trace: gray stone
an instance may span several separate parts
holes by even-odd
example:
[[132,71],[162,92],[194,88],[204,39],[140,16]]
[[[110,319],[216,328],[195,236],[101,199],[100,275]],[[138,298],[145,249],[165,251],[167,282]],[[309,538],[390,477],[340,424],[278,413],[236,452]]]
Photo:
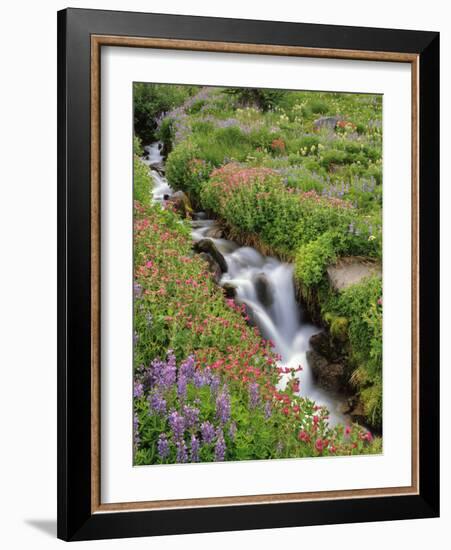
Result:
[[205,233],[205,237],[209,238],[218,239],[223,238],[223,231],[221,227],[219,225],[215,224],[210,227]]
[[198,211],[193,213],[193,220],[205,220],[207,219],[207,215],[206,213],[202,211]]
[[350,286],[358,283],[368,277],[375,275],[382,276],[382,269],[380,264],[369,259],[356,257],[343,257],[336,264],[332,265],[327,268],[327,273],[330,285],[336,291],[344,290]]
[[340,363],[329,363],[327,359],[312,349],[307,352],[307,358],[314,377],[318,385],[319,386],[329,391],[340,392],[344,390],[346,385],[345,366]]
[[337,362],[340,358],[340,349],[338,349],[334,346],[334,342],[329,333],[324,331],[311,335],[309,342],[311,348],[319,354],[326,358],[330,362]]
[[325,129],[334,130],[335,130],[337,123],[342,120],[342,118],[338,116],[324,116],[317,119],[313,122],[313,126],[315,130]]
[[163,176],[165,173],[165,166],[163,162],[154,162],[156,163],[151,163],[150,166],[151,169],[154,170]]
[[221,269],[219,265],[213,257],[209,254],[205,252],[201,252],[199,255],[207,264],[209,272],[212,274],[214,279],[216,283],[219,283],[220,278],[221,280],[222,273]]
[[212,256],[219,266],[222,272],[224,273],[228,271],[228,267],[225,259],[223,255],[219,251],[214,242],[210,239],[202,239],[194,244],[194,249],[198,252],[204,252]]
[[257,296],[260,302],[266,307],[270,307],[273,302],[273,295],[270,283],[265,273],[259,273],[254,279],[255,288]]
[[236,286],[234,283],[229,282],[225,282],[222,286],[222,289],[223,287],[226,298],[233,299],[235,298],[237,293]]
[[352,421],[361,424],[367,424],[368,420],[365,413],[365,409],[363,404],[357,397],[353,403],[350,412],[349,410],[349,415]]
[[169,197],[168,202],[172,205],[175,210],[184,216],[191,214],[192,210],[189,198],[183,191],[177,191]]

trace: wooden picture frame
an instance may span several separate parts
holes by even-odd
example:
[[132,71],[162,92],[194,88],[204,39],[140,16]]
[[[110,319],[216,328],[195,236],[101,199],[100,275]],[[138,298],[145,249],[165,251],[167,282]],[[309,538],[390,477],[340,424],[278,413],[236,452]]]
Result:
[[[439,392],[438,297],[439,105],[439,34],[430,32],[348,27],[75,9],[58,12],[58,317],[58,537],[67,540],[78,540],[339,523],[432,517],[439,514]],[[102,46],[132,47],[340,59],[401,62],[412,64],[412,331],[412,482],[410,487],[305,493],[295,493],[135,503],[101,504],[100,497],[100,238],[100,54]]]

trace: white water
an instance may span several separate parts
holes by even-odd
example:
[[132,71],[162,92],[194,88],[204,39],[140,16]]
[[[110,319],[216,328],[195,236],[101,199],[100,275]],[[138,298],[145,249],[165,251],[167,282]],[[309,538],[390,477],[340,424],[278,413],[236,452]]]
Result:
[[144,147],[147,156],[142,159],[144,163],[148,165],[151,170],[151,172],[154,182],[152,193],[153,200],[157,202],[163,202],[165,195],[170,195],[174,192],[170,187],[165,177],[163,176],[155,169],[156,165],[161,165],[162,167],[163,159],[161,152],[162,143],[157,142]]
[[[272,340],[276,351],[281,357],[278,366],[295,370],[299,365],[303,369],[295,373],[300,383],[299,395],[312,399],[319,405],[325,405],[330,413],[330,423],[346,422],[345,416],[339,412],[340,399],[323,390],[315,385],[306,355],[309,349],[309,339],[313,334],[318,333],[321,329],[304,321],[301,307],[296,300],[293,278],[293,265],[281,262],[277,258],[263,256],[256,250],[250,247],[241,247],[232,241],[224,239],[211,238],[225,259],[229,270],[221,276],[220,284],[230,283],[236,290],[236,302],[246,304],[251,317],[258,327],[263,337]],[[149,159],[145,162],[150,166],[154,184],[152,195],[155,201],[162,202],[165,194],[170,195],[172,191],[165,178],[151,167],[163,161],[158,142],[146,148],[149,153]],[[215,220],[199,219],[193,222],[192,236],[194,241],[205,238],[209,230],[216,224]],[[284,387],[291,376],[285,373],[280,380],[280,388]],[[264,287],[265,293],[258,292],[258,286]]]

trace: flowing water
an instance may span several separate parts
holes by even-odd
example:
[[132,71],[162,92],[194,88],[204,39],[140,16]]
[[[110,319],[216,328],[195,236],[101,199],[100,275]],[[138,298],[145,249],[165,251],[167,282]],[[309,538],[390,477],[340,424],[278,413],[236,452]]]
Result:
[[[224,256],[228,269],[222,276],[219,284],[233,287],[236,295],[235,300],[239,303],[245,304],[252,320],[258,327],[263,337],[272,340],[276,352],[282,357],[278,363],[279,367],[294,369],[301,365],[302,370],[295,373],[300,382],[300,395],[312,399],[319,405],[324,405],[330,410],[330,423],[345,422],[347,418],[338,410],[344,398],[325,391],[315,385],[306,355],[309,348],[309,338],[322,330],[303,319],[302,309],[296,299],[293,278],[293,265],[282,262],[275,258],[262,255],[253,248],[239,245],[232,241],[221,238],[212,238],[208,234],[217,224],[216,220],[206,219],[205,214],[198,212],[193,223],[192,235],[194,242],[206,238],[211,239],[220,253]],[[145,148],[147,156],[143,160],[149,165],[154,182],[152,193],[154,201],[162,202],[173,192],[161,171],[163,164],[160,143],[155,143]],[[281,389],[286,385],[290,375],[282,375],[280,383]]]

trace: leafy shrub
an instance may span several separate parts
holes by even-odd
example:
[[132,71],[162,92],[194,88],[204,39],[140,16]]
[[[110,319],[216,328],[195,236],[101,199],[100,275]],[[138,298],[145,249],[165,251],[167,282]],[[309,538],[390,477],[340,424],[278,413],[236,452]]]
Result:
[[185,86],[158,84],[138,83],[134,83],[133,91],[134,107],[134,128],[136,133],[144,143],[149,143],[155,141],[157,126],[157,116],[184,102],[190,96],[197,91],[198,88],[193,86]]
[[329,112],[329,106],[325,101],[319,100],[313,100],[308,104],[308,108],[312,114],[325,114]]
[[214,211],[236,228],[246,232],[258,234],[263,241],[275,251],[283,256],[292,256],[299,245],[310,241],[333,227],[347,229],[351,216],[349,205],[344,200],[323,198],[314,192],[300,193],[285,188],[278,173],[266,168],[248,168],[232,163],[214,171],[209,181],[204,183],[201,192],[201,201],[204,208]]
[[148,167],[140,161],[139,156],[138,158],[135,154],[134,159],[134,166],[133,189],[133,193],[134,199],[145,205],[150,204],[152,182]]
[[328,265],[335,262],[337,258],[336,243],[337,238],[335,233],[331,232],[325,232],[316,239],[308,242],[299,248],[296,254],[295,269],[295,275],[305,286],[310,287],[317,285],[323,280],[325,271]]
[[135,135],[133,137],[133,154],[137,156],[141,156],[143,154],[143,150],[141,141],[139,137]]
[[374,426],[380,426],[382,421],[382,281],[380,277],[374,276],[366,279],[359,283],[348,287],[337,294],[330,294],[324,306],[328,312],[325,317],[328,316],[329,320],[339,317],[347,319],[347,335],[349,339],[350,353],[350,359],[356,369],[352,376],[352,380],[359,389],[368,419]]
[[168,180],[174,188],[186,191],[192,194],[195,199],[197,198],[200,186],[203,181],[207,179],[212,169],[211,164],[203,159],[199,158],[199,150],[196,146],[189,142],[184,142],[179,145],[169,154],[166,165],[166,175]]
[[282,101],[286,92],[282,90],[275,90],[255,88],[229,88],[224,91],[234,97],[239,105],[244,106],[256,106],[264,111],[272,109]]

